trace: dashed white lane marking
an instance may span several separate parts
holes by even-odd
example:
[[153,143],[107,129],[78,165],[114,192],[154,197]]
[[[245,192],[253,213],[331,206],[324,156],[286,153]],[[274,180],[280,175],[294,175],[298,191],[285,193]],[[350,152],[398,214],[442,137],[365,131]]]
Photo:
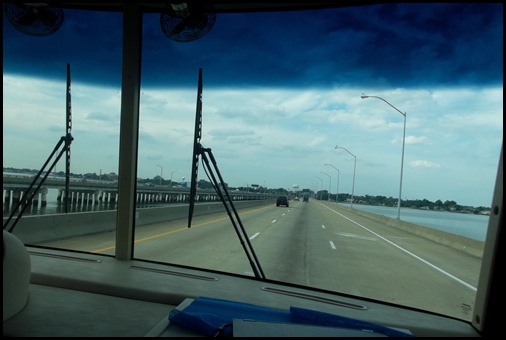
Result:
[[335,250],[336,248],[333,242],[331,241],[329,241],[331,248]]

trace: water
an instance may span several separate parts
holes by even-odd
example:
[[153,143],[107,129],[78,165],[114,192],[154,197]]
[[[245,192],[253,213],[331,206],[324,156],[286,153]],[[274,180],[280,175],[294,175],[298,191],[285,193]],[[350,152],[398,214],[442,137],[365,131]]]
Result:
[[[489,215],[466,214],[441,211],[421,210],[417,209],[401,208],[400,215],[400,219],[404,221],[455,234],[482,241],[485,240],[488,227]],[[397,218],[398,208],[396,207],[375,206],[354,204],[352,208],[392,218]],[[340,204],[340,205],[349,207],[349,205]]]
[[[405,208],[401,208],[401,220],[443,231],[482,241],[485,240],[488,224],[489,216],[485,215],[466,214]],[[58,189],[48,189],[47,200],[47,206],[44,208],[36,208],[30,207],[25,210],[24,215],[64,213],[64,209],[63,205],[58,205],[57,202]],[[397,218],[397,207],[374,206],[354,204],[352,208],[392,218]],[[69,212],[93,211],[115,209],[115,205],[111,206],[102,204],[96,205],[91,204],[79,207],[71,206]],[[3,216],[6,217],[10,215],[10,210],[4,210]],[[340,205],[349,207],[348,203]]]

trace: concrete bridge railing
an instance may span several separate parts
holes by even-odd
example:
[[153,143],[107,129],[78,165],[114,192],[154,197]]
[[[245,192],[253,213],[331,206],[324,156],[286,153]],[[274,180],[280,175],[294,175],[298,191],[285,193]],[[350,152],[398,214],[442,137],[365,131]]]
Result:
[[[24,216],[19,220],[12,233],[17,236],[26,244],[30,244],[34,245],[81,235],[89,235],[109,231],[114,231],[116,228],[116,210],[109,210],[105,211],[85,212],[77,213],[40,215]],[[178,205],[168,206],[136,209],[136,228],[155,223],[166,222],[179,219],[187,219],[189,212],[189,204],[176,204]],[[197,216],[221,212],[227,212],[221,202],[212,202],[210,203],[201,203],[195,204],[193,216]],[[274,204],[274,200],[252,200],[234,202],[234,208],[240,209],[270,204]],[[5,223],[7,218],[3,218]]]
[[[49,203],[64,204],[66,200],[69,206],[98,205],[103,203],[110,204],[116,204],[118,193],[117,183],[98,181],[94,182],[88,181],[71,181],[67,199],[66,198],[65,182],[60,178],[56,179],[48,178],[37,192],[32,191],[26,194],[26,191],[32,183],[33,178],[8,176],[4,176],[3,188],[4,194],[4,209],[17,206],[21,201],[33,207],[45,207],[48,205],[48,189],[58,189],[57,201]],[[136,201],[139,205],[146,204],[169,203],[181,203],[189,201],[190,193],[190,188],[173,188],[165,186],[138,186],[137,191]],[[233,201],[250,200],[260,200],[273,198],[274,195],[255,192],[240,192],[234,191],[229,193]],[[196,200],[199,202],[207,202],[220,201],[219,197],[215,190],[210,190],[197,189]],[[34,193],[33,200],[29,202],[30,198]],[[36,189],[38,185],[33,185],[32,189]]]

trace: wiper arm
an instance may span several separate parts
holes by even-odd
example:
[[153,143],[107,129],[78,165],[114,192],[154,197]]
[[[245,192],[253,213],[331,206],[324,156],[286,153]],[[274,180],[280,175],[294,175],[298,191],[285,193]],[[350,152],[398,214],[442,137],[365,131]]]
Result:
[[[73,137],[69,134],[66,136],[62,136],[50,155],[46,161],[24,193],[21,200],[19,200],[2,227],[7,231],[11,233],[14,228],[22,216],[27,207],[31,204],[32,200],[56,165],[65,151],[69,150]],[[50,161],[62,146],[63,143],[63,149],[59,151],[57,156],[47,171],[45,170]],[[21,205],[23,205],[17,216],[10,227],[8,227],[9,224]],[[34,190],[33,188],[37,182],[39,182]],[[42,173],[46,174],[41,179]]]
[[[255,275],[255,277],[265,279],[265,275],[258,260],[236,209],[225,185],[219,185],[224,183],[223,179],[220,173],[215,159],[210,148],[203,148],[200,142],[197,146],[197,153],[201,155],[203,162],[203,166],[207,168],[206,172],[213,186],[221,200],[233,225],[237,235],[249,261]],[[219,183],[217,180],[206,154],[208,154],[219,179]]]

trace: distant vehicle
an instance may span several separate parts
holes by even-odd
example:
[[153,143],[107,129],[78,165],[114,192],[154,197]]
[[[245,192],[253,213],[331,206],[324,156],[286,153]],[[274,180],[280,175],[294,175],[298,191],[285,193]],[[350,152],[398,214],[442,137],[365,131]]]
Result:
[[277,207],[281,205],[286,205],[284,206],[289,207],[288,197],[286,196],[278,196],[278,197],[276,201],[276,205]]
[[297,195],[294,199],[294,201],[299,201],[300,200],[298,196]]
[[304,195],[303,198],[303,202],[308,202],[309,198],[309,196],[308,195]]

